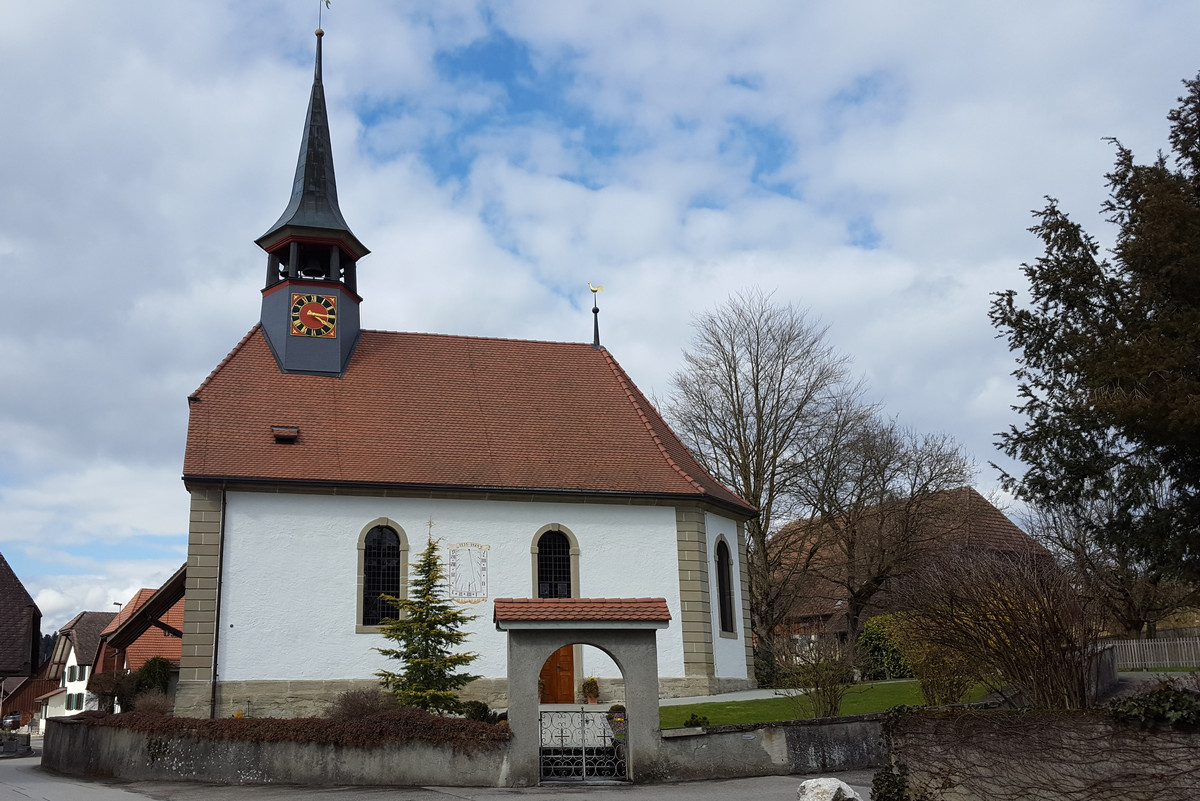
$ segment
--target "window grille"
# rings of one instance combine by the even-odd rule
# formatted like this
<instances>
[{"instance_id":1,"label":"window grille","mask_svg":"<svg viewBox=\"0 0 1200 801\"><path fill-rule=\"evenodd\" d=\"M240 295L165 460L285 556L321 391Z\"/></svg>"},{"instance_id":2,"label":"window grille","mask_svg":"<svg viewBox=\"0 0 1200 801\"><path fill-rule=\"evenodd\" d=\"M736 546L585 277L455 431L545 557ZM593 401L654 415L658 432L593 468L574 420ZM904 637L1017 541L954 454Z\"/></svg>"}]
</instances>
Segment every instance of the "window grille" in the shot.
<instances>
[{"instance_id":1,"label":"window grille","mask_svg":"<svg viewBox=\"0 0 1200 801\"><path fill-rule=\"evenodd\" d=\"M570 551L570 542L561 531L550 531L542 535L538 542L537 566L538 572L538 598L572 598Z\"/></svg>"},{"instance_id":2,"label":"window grille","mask_svg":"<svg viewBox=\"0 0 1200 801\"><path fill-rule=\"evenodd\" d=\"M377 525L369 531L366 537L364 552L363 599L363 614L362 625L369 626L379 625L382 620L395 617L398 613L395 607L380 599L381 593L400 598L402 573L400 537L392 528Z\"/></svg>"}]
</instances>

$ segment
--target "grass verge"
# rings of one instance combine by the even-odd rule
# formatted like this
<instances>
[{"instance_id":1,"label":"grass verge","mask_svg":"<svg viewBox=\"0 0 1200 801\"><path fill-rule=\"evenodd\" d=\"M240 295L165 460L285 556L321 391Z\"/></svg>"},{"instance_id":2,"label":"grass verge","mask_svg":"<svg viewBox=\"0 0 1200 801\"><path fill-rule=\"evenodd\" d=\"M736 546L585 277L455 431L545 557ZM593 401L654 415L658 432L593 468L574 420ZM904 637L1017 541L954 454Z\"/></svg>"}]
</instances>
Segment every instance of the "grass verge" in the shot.
<instances>
[{"instance_id":1,"label":"grass verge","mask_svg":"<svg viewBox=\"0 0 1200 801\"><path fill-rule=\"evenodd\" d=\"M809 702L801 696L790 697L778 696L772 698L743 701L718 702L660 707L660 724L663 729L680 728L692 714L708 718L710 726L770 722L812 718ZM862 683L854 686L842 701L841 714L850 715L884 711L898 705L923 705L924 701L918 683L913 680ZM986 689L980 686L973 689L966 700L977 701L987 693Z\"/></svg>"}]
</instances>

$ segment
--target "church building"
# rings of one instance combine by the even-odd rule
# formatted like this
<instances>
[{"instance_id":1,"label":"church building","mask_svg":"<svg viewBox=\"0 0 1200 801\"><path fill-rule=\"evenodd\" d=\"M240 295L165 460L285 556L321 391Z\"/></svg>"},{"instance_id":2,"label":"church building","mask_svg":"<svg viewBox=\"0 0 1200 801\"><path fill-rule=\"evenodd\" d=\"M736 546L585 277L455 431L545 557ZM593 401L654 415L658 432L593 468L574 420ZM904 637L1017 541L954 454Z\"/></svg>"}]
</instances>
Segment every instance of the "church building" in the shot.
<instances>
[{"instance_id":1,"label":"church building","mask_svg":"<svg viewBox=\"0 0 1200 801\"><path fill-rule=\"evenodd\" d=\"M492 624L495 598L665 598L671 622L657 633L660 685L663 695L701 694L754 687L744 524L756 510L706 473L597 338L588 344L361 330L359 262L370 252L351 231L339 209L321 73L321 31L317 30L315 74L291 197L280 219L256 242L268 254L260 320L192 395L183 476L191 501L183 638L176 714L199 717L308 715L318 713L342 690L378 685L374 672L396 667L374 649L388 646L378 627L394 611L378 600L381 593L405 597L410 567L431 536L438 541L450 597L474 614L465 648L478 654L468 671L481 676L462 695L506 706L506 635ZM541 671L547 701L574 702L584 677L597 676L603 699L622 698L621 670L600 649L575 644L554 654Z\"/></svg>"}]
</instances>

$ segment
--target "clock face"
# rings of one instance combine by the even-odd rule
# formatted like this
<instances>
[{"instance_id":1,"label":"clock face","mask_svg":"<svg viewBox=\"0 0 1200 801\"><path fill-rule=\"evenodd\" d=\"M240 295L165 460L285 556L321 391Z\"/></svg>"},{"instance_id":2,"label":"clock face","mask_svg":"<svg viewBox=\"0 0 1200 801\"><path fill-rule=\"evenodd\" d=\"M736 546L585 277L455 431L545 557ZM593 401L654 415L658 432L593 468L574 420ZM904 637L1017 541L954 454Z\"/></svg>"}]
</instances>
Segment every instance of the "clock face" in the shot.
<instances>
[{"instance_id":1,"label":"clock face","mask_svg":"<svg viewBox=\"0 0 1200 801\"><path fill-rule=\"evenodd\" d=\"M336 316L337 296L294 293L292 297L291 310L291 334L295 336L306 336L328 338L336 338Z\"/></svg>"}]
</instances>

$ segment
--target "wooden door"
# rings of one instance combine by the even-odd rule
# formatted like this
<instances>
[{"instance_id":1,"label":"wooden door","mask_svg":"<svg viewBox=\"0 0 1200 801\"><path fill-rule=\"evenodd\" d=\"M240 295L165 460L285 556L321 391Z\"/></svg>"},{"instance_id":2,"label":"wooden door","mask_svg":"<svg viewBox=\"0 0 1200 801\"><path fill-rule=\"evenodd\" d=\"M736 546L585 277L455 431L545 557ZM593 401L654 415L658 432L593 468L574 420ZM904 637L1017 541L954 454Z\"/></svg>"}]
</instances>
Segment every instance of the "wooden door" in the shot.
<instances>
[{"instance_id":1,"label":"wooden door","mask_svg":"<svg viewBox=\"0 0 1200 801\"><path fill-rule=\"evenodd\" d=\"M569 704L574 702L575 696L573 654L573 646L567 645L554 652L544 664L540 676L545 688L542 700L545 703Z\"/></svg>"}]
</instances>

